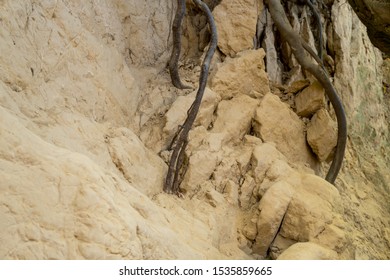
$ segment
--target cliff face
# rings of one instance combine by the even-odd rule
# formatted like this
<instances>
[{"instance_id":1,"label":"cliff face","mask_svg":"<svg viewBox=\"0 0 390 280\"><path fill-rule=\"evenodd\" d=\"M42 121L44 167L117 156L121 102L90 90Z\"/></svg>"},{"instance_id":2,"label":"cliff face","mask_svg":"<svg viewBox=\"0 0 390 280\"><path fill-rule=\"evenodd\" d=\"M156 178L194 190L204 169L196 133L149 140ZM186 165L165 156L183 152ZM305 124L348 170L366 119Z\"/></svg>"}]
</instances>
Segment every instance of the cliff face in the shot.
<instances>
[{"instance_id":1,"label":"cliff face","mask_svg":"<svg viewBox=\"0 0 390 280\"><path fill-rule=\"evenodd\" d=\"M166 68L171 49L171 27L176 7L172 1L135 1L113 0L81 2L69 1L0 1L0 241L0 259L251 259L255 258L390 259L389 158L389 101L387 69L379 51L372 46L364 28L346 1L328 1L320 7L328 69L346 108L349 133L347 152L341 173L334 187L323 180L335 143L335 123L332 110L314 79L303 72L279 36L261 0L209 1L218 26L219 46L212 64L212 71L199 114L191 132L187 152L187 172L183 180L184 198L178 198L161 192L169 155L167 148L178 127L184 120L195 95L201 60L209 35L205 17L188 0L183 32L183 45L180 72L182 80L193 89L181 91L172 86ZM311 12L308 7L290 4L289 17L292 24L314 48L316 44Z\"/></svg>"}]
</instances>

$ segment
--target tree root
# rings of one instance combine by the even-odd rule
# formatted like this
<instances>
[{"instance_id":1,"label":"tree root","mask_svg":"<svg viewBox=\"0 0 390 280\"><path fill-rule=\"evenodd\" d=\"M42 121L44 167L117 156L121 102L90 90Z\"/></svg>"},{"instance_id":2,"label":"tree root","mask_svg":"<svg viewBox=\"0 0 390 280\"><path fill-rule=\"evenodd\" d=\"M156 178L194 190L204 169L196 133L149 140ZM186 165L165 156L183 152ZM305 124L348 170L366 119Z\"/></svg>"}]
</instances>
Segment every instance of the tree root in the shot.
<instances>
[{"instance_id":1,"label":"tree root","mask_svg":"<svg viewBox=\"0 0 390 280\"><path fill-rule=\"evenodd\" d=\"M182 30L181 26L185 13L186 9L185 0L177 0L177 8L174 21L172 26L173 42L173 46L171 55L170 60L168 65L172 83L176 88L183 89L187 89L191 87L186 86L181 82L178 70L178 62L180 57L181 47L181 36Z\"/></svg>"},{"instance_id":2,"label":"tree root","mask_svg":"<svg viewBox=\"0 0 390 280\"><path fill-rule=\"evenodd\" d=\"M185 175L180 173L185 157L185 150L188 143L188 134L195 120L200 107L204 92L206 87L209 71L211 61L217 46L217 30L213 16L208 6L202 0L192 0L206 15L211 33L211 38L208 50L203 61L199 81L199 86L196 97L193 103L187 113L187 117L183 125L179 129L172 142L169 148L173 149L169 164L168 171L164 186L164 191L171 194L181 195L181 191L179 186L181 181L179 177L183 177Z\"/></svg>"},{"instance_id":3,"label":"tree root","mask_svg":"<svg viewBox=\"0 0 390 280\"><path fill-rule=\"evenodd\" d=\"M331 165L326 177L327 181L333 184L340 170L345 152L347 136L347 124L345 112L342 103L338 96L336 91L320 63L319 65L312 63L310 59L305 52L305 47L299 35L292 28L288 20L280 0L266 0L270 12L273 20L282 37L289 44L294 55L297 60L302 67L316 77L316 78L324 88L327 96L331 103L335 111L338 127L338 136L335 154ZM319 56L318 59L322 61Z\"/></svg>"},{"instance_id":4,"label":"tree root","mask_svg":"<svg viewBox=\"0 0 390 280\"><path fill-rule=\"evenodd\" d=\"M319 57L322 63L323 59L323 47L322 26L320 17L318 12L314 6L312 0L305 0L307 5L308 5L314 15L316 19L318 31L317 35L318 43L318 50L317 48L318 57Z\"/></svg>"}]
</instances>

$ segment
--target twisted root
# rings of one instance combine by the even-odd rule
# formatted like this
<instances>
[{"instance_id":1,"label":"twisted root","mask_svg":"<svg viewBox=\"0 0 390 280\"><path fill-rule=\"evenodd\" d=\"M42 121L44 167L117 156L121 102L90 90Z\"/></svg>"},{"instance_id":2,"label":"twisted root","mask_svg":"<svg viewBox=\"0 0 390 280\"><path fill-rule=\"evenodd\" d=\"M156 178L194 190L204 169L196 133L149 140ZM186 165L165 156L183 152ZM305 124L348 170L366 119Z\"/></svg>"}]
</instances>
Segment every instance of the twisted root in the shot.
<instances>
[{"instance_id":1,"label":"twisted root","mask_svg":"<svg viewBox=\"0 0 390 280\"><path fill-rule=\"evenodd\" d=\"M191 87L186 86L181 82L178 70L178 62L180 57L181 47L181 36L182 30L181 26L185 13L186 9L185 0L178 0L177 8L174 21L172 26L173 40L173 46L171 55L170 60L168 65L172 83L176 88L183 89L187 89Z\"/></svg>"},{"instance_id":2,"label":"twisted root","mask_svg":"<svg viewBox=\"0 0 390 280\"><path fill-rule=\"evenodd\" d=\"M185 158L185 151L188 141L188 134L196 118L203 96L206 87L209 71L211 61L217 46L217 30L213 16L208 6L203 1L197 0L193 0L196 5L206 14L211 34L211 38L208 50L203 61L199 81L199 88L195 100L187 113L187 117L183 125L179 129L171 144L171 148L173 149L169 164L168 171L164 186L164 191L168 193L175 194L179 196L181 195L180 186L180 172ZM182 173L181 176L185 176Z\"/></svg>"},{"instance_id":3,"label":"twisted root","mask_svg":"<svg viewBox=\"0 0 390 280\"><path fill-rule=\"evenodd\" d=\"M338 136L336 149L334 158L325 179L329 182L333 184L338 174L341 167L346 147L347 133L347 123L344 109L336 91L328 77L321 64L313 64L305 52L305 48L311 48L301 42L299 35L292 28L288 20L280 0L267 0L268 7L276 26L282 37L289 44L296 59L302 67L316 77L316 78L324 88L327 96L329 99L335 111L338 127ZM322 61L319 56L316 60ZM314 53L312 50L310 53Z\"/></svg>"}]
</instances>

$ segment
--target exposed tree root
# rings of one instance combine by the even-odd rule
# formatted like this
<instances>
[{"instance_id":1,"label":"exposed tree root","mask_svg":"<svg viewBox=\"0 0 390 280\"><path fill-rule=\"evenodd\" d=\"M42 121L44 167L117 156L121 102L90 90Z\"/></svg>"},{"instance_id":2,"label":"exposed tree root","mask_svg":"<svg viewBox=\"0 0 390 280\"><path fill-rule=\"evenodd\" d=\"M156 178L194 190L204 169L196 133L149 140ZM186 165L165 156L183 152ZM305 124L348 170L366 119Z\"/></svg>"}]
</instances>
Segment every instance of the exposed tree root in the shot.
<instances>
[{"instance_id":1,"label":"exposed tree root","mask_svg":"<svg viewBox=\"0 0 390 280\"><path fill-rule=\"evenodd\" d=\"M191 106L187 113L187 117L183 125L179 129L172 142L170 148L173 149L169 164L168 171L164 186L164 191L172 194L181 195L180 186L180 175L183 176L185 175L180 173L185 157L185 151L188 141L188 134L196 118L203 96L207 82L211 60L217 47L217 30L213 16L208 6L202 0L193 0L196 5L206 14L211 34L211 38L209 48L203 61L199 81L199 86L195 100Z\"/></svg>"},{"instance_id":2,"label":"exposed tree root","mask_svg":"<svg viewBox=\"0 0 390 280\"><path fill-rule=\"evenodd\" d=\"M292 28L288 20L280 0L266 0L270 12L273 20L282 37L290 46L295 57L302 67L316 77L316 78L324 88L327 95L335 111L338 127L338 135L336 151L330 168L326 176L327 181L333 184L338 174L341 167L345 151L347 136L347 124L346 117L342 103L338 96L336 91L323 68L319 65L312 63L310 58L305 51L305 47L299 35Z\"/></svg>"},{"instance_id":3,"label":"exposed tree root","mask_svg":"<svg viewBox=\"0 0 390 280\"><path fill-rule=\"evenodd\" d=\"M185 0L177 0L177 8L174 21L172 26L173 42L173 47L169 63L169 70L172 82L175 87L181 89L187 89L191 87L186 86L181 82L178 70L178 62L180 57L181 47L181 36L182 30L181 26L185 13L186 9Z\"/></svg>"},{"instance_id":4,"label":"exposed tree root","mask_svg":"<svg viewBox=\"0 0 390 280\"><path fill-rule=\"evenodd\" d=\"M308 5L314 15L316 19L318 32L317 34L318 46L317 51L319 59L320 57L321 63L323 60L323 49L322 44L323 46L322 27L321 20L318 12L314 6L312 0L305 0L307 5Z\"/></svg>"}]
</instances>

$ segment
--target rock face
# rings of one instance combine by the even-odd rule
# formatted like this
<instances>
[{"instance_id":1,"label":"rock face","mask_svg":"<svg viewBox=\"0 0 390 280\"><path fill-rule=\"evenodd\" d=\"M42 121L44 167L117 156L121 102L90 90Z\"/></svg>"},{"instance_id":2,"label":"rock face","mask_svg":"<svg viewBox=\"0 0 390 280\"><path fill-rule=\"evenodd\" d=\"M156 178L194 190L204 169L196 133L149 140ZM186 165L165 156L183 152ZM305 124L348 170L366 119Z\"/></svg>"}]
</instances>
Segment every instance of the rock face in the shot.
<instances>
[{"instance_id":1,"label":"rock face","mask_svg":"<svg viewBox=\"0 0 390 280\"><path fill-rule=\"evenodd\" d=\"M388 29L390 22L390 17L388 12L390 9L390 1L360 0L350 0L348 1L361 20L367 28L368 34L371 40L375 46L388 55L390 55L390 32Z\"/></svg>"},{"instance_id":2,"label":"rock face","mask_svg":"<svg viewBox=\"0 0 390 280\"><path fill-rule=\"evenodd\" d=\"M336 252L323 247L317 244L309 242L302 243L297 243L291 246L278 257L278 260L333 260L337 259L337 254Z\"/></svg>"},{"instance_id":3,"label":"rock face","mask_svg":"<svg viewBox=\"0 0 390 280\"><path fill-rule=\"evenodd\" d=\"M265 257L269 248L279 229L287 209L294 194L294 190L291 185L283 181L279 181L268 189L259 204L260 214L257 223L257 233L256 242L253 248L254 252Z\"/></svg>"},{"instance_id":4,"label":"rock face","mask_svg":"<svg viewBox=\"0 0 390 280\"><path fill-rule=\"evenodd\" d=\"M213 132L225 133L226 135L224 142L235 141L242 139L244 135L248 133L251 127L251 123L258 105L258 101L246 95L241 95L228 100L222 100L219 104L216 112L217 116L213 126Z\"/></svg>"},{"instance_id":5,"label":"rock face","mask_svg":"<svg viewBox=\"0 0 390 280\"><path fill-rule=\"evenodd\" d=\"M214 9L213 14L216 23L218 35L219 36L218 45L219 49L226 55L233 57L238 53L245 50L252 49L254 46L253 40L256 34L257 12L257 0L222 0L220 4Z\"/></svg>"},{"instance_id":6,"label":"rock face","mask_svg":"<svg viewBox=\"0 0 390 280\"><path fill-rule=\"evenodd\" d=\"M265 53L263 49L254 50L244 51L234 58L227 58L222 65L219 66L211 81L211 87L213 90L221 95L222 99L229 99L234 96L241 94L245 94L255 98L259 98L270 92L268 79L265 70L264 59Z\"/></svg>"},{"instance_id":7,"label":"rock face","mask_svg":"<svg viewBox=\"0 0 390 280\"><path fill-rule=\"evenodd\" d=\"M259 137L265 141L271 141L275 142L277 147L287 158L293 162L305 162L314 165L314 160L307 146L303 123L295 113L284 103L276 96L271 94L266 94L262 100L259 107L256 112L254 131Z\"/></svg>"},{"instance_id":8,"label":"rock face","mask_svg":"<svg viewBox=\"0 0 390 280\"><path fill-rule=\"evenodd\" d=\"M297 95L295 99L296 111L299 116L306 117L312 116L316 111L325 106L325 93L323 88L318 82L314 82L313 84L306 88L301 92Z\"/></svg>"},{"instance_id":9,"label":"rock face","mask_svg":"<svg viewBox=\"0 0 390 280\"><path fill-rule=\"evenodd\" d=\"M317 155L320 161L324 161L328 160L337 144L337 130L336 123L332 119L329 114L325 109L320 109L322 110L317 111L311 120L307 130L307 140L314 153Z\"/></svg>"},{"instance_id":10,"label":"rock face","mask_svg":"<svg viewBox=\"0 0 390 280\"><path fill-rule=\"evenodd\" d=\"M311 175L303 175L301 184L296 189L295 195L292 199L286 212L282 227L281 228L281 235L286 238L299 241L308 241L319 235L325 228L327 224L331 223L334 214L340 207L340 199L339 194L336 188L319 177Z\"/></svg>"}]
</instances>

